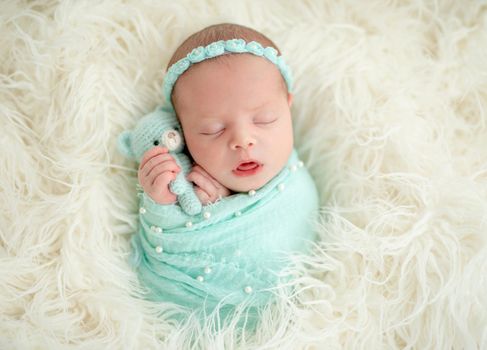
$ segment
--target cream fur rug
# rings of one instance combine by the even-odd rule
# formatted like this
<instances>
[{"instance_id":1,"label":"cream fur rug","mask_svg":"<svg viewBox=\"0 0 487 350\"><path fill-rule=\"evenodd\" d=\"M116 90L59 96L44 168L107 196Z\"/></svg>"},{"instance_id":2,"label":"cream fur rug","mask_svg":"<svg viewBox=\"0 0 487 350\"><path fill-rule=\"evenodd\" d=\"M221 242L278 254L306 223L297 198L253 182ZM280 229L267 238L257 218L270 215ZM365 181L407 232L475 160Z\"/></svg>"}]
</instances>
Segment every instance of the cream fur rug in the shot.
<instances>
[{"instance_id":1,"label":"cream fur rug","mask_svg":"<svg viewBox=\"0 0 487 350\"><path fill-rule=\"evenodd\" d=\"M0 349L184 349L188 348L227 349L487 349L487 3L483 1L311 1L111 1L1 1L0 8ZM297 145L320 189L322 216L317 228L321 238L312 256L298 258L292 272L298 292L266 311L257 335L240 334L231 326L216 334L209 323L202 328L190 321L182 326L166 321L172 307L139 301L136 276L127 263L129 235L136 229L136 164L128 162L116 151L116 136L163 100L160 89L164 69L173 50L186 36L208 24L229 21L251 26L269 35L280 46L297 79L293 111Z\"/></svg>"}]
</instances>

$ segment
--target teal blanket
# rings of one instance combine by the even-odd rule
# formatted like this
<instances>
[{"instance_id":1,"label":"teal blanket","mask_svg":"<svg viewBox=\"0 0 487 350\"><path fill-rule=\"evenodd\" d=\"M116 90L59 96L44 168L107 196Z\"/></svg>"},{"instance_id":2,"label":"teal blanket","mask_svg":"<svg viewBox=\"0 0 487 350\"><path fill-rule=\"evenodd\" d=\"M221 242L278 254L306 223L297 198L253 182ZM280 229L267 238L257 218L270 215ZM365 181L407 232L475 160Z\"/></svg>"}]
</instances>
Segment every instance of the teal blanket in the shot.
<instances>
[{"instance_id":1,"label":"teal blanket","mask_svg":"<svg viewBox=\"0 0 487 350\"><path fill-rule=\"evenodd\" d=\"M178 205L159 205L144 193L140 193L139 225L138 232L132 237L133 253L132 257L141 281L150 291L147 297L151 300L171 302L193 309L202 308L210 312L218 305L227 307L245 303L251 307L257 307L267 304L272 297L272 287L278 283L278 274L288 263L287 254L294 252L306 252L314 238L312 225L318 212L318 197L314 182L294 150L286 167L268 183L257 191L235 194L203 207L201 214L189 217Z\"/></svg>"}]
</instances>

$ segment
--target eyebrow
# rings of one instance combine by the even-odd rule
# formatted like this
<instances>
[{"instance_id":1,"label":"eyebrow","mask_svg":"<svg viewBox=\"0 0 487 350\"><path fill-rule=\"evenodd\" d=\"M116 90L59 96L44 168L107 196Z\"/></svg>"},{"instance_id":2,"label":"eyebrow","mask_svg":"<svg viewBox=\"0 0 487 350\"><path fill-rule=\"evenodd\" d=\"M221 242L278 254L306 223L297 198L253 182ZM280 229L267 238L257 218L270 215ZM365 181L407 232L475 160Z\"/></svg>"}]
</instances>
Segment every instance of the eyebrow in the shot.
<instances>
[{"instance_id":1,"label":"eyebrow","mask_svg":"<svg viewBox=\"0 0 487 350\"><path fill-rule=\"evenodd\" d=\"M251 108L247 109L250 111L254 111L260 109L268 104L268 101L264 101L264 102L256 107Z\"/></svg>"}]
</instances>

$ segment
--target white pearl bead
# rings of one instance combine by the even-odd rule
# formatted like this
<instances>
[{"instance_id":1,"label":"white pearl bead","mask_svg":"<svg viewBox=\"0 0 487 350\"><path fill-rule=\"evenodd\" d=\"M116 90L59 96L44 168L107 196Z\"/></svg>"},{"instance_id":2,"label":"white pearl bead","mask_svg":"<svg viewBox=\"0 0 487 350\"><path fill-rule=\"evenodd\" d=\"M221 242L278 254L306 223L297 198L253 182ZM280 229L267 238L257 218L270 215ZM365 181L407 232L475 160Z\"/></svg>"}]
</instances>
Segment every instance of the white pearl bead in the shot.
<instances>
[{"instance_id":1,"label":"white pearl bead","mask_svg":"<svg viewBox=\"0 0 487 350\"><path fill-rule=\"evenodd\" d=\"M155 226L151 226L151 230L157 233L161 233L162 231L163 230L159 227Z\"/></svg>"},{"instance_id":2,"label":"white pearl bead","mask_svg":"<svg viewBox=\"0 0 487 350\"><path fill-rule=\"evenodd\" d=\"M188 228L191 228L193 224L191 221L189 221L186 223L186 227Z\"/></svg>"},{"instance_id":3,"label":"white pearl bead","mask_svg":"<svg viewBox=\"0 0 487 350\"><path fill-rule=\"evenodd\" d=\"M207 266L206 268L205 266L204 273L207 274L208 274L212 272L212 271L211 267Z\"/></svg>"},{"instance_id":4,"label":"white pearl bead","mask_svg":"<svg viewBox=\"0 0 487 350\"><path fill-rule=\"evenodd\" d=\"M249 196L255 196L256 192L255 190L251 190L248 192Z\"/></svg>"},{"instance_id":5,"label":"white pearl bead","mask_svg":"<svg viewBox=\"0 0 487 350\"><path fill-rule=\"evenodd\" d=\"M202 276L197 276L197 278L196 278L199 282L203 282L204 281L204 277Z\"/></svg>"},{"instance_id":6,"label":"white pearl bead","mask_svg":"<svg viewBox=\"0 0 487 350\"><path fill-rule=\"evenodd\" d=\"M158 253L162 253L163 249L162 246L156 246L155 251Z\"/></svg>"},{"instance_id":7,"label":"white pearl bead","mask_svg":"<svg viewBox=\"0 0 487 350\"><path fill-rule=\"evenodd\" d=\"M146 213L146 209L143 207L142 206L139 210L140 215L141 214L145 214Z\"/></svg>"},{"instance_id":8,"label":"white pearl bead","mask_svg":"<svg viewBox=\"0 0 487 350\"><path fill-rule=\"evenodd\" d=\"M297 166L295 165L294 165L290 166L290 168L291 172L295 172L297 170Z\"/></svg>"},{"instance_id":9,"label":"white pearl bead","mask_svg":"<svg viewBox=\"0 0 487 350\"><path fill-rule=\"evenodd\" d=\"M211 217L211 213L207 211L203 213L203 215L205 219L209 219Z\"/></svg>"},{"instance_id":10,"label":"white pearl bead","mask_svg":"<svg viewBox=\"0 0 487 350\"><path fill-rule=\"evenodd\" d=\"M237 211L235 214L236 217L240 217L242 215L241 211Z\"/></svg>"},{"instance_id":11,"label":"white pearl bead","mask_svg":"<svg viewBox=\"0 0 487 350\"><path fill-rule=\"evenodd\" d=\"M301 160L300 162L299 160L298 165L299 168L303 167L304 164Z\"/></svg>"},{"instance_id":12,"label":"white pearl bead","mask_svg":"<svg viewBox=\"0 0 487 350\"><path fill-rule=\"evenodd\" d=\"M285 188L285 185L281 183L281 184L278 185L278 189L281 193Z\"/></svg>"},{"instance_id":13,"label":"white pearl bead","mask_svg":"<svg viewBox=\"0 0 487 350\"><path fill-rule=\"evenodd\" d=\"M247 286L244 288L244 292L248 294L252 293L253 290L251 286Z\"/></svg>"}]
</instances>

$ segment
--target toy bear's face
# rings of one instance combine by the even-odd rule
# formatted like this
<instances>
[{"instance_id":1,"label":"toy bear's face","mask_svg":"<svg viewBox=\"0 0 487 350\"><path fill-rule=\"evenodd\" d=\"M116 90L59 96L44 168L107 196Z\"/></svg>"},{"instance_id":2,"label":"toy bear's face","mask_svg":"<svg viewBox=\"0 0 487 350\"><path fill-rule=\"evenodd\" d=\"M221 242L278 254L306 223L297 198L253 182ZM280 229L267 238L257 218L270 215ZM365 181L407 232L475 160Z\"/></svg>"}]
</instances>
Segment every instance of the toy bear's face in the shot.
<instances>
[{"instance_id":1,"label":"toy bear's face","mask_svg":"<svg viewBox=\"0 0 487 350\"><path fill-rule=\"evenodd\" d=\"M158 146L166 147L172 153L176 153L181 152L184 148L184 142L180 125L174 114L160 108L140 119L133 131L125 131L119 136L118 143L119 149L121 153L128 157L133 158L140 162L144 153L153 147Z\"/></svg>"},{"instance_id":2,"label":"toy bear's face","mask_svg":"<svg viewBox=\"0 0 487 350\"><path fill-rule=\"evenodd\" d=\"M161 136L159 140L155 140L154 143L155 146L160 145L167 147L169 151L172 151L177 152L179 147L182 145L182 140L181 135L179 130L175 129L169 129L165 131L164 131Z\"/></svg>"}]
</instances>

